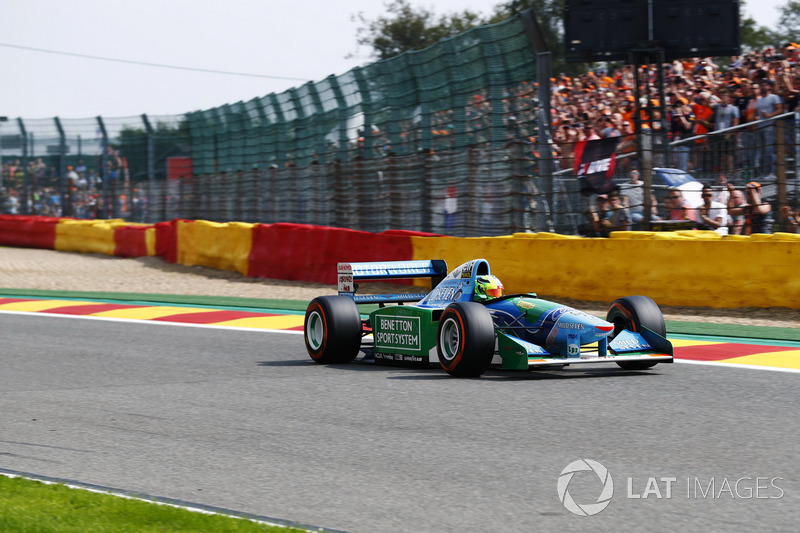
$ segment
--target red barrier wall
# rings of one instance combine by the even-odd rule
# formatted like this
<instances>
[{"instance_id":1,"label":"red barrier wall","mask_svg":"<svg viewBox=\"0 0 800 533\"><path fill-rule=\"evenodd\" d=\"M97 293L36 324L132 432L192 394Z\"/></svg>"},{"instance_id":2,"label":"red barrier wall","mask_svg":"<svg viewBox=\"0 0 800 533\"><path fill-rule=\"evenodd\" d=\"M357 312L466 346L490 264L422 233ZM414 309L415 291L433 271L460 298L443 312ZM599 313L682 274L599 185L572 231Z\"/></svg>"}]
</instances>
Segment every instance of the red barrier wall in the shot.
<instances>
[{"instance_id":1,"label":"red barrier wall","mask_svg":"<svg viewBox=\"0 0 800 533\"><path fill-rule=\"evenodd\" d=\"M122 257L143 257L148 256L147 242L146 238L148 229L153 226L122 226L114 228L114 240L115 242L114 255Z\"/></svg>"},{"instance_id":2,"label":"red barrier wall","mask_svg":"<svg viewBox=\"0 0 800 533\"><path fill-rule=\"evenodd\" d=\"M176 263L178 250L177 243L177 225L178 219L164 222L159 222L155 224L156 232L156 255L161 257L166 261L170 263Z\"/></svg>"},{"instance_id":3,"label":"red barrier wall","mask_svg":"<svg viewBox=\"0 0 800 533\"><path fill-rule=\"evenodd\" d=\"M0 245L49 249L55 249L56 227L60 219L55 217L30 216L22 215L0 215Z\"/></svg>"},{"instance_id":4,"label":"red barrier wall","mask_svg":"<svg viewBox=\"0 0 800 533\"><path fill-rule=\"evenodd\" d=\"M280 223L269 225L257 224L253 229L253 245L250 256L249 275L255 277L309 281L336 285L336 264L341 261L386 261L411 259L413 250L410 236L385 233L376 234L354 230L297 224Z\"/></svg>"}]
</instances>

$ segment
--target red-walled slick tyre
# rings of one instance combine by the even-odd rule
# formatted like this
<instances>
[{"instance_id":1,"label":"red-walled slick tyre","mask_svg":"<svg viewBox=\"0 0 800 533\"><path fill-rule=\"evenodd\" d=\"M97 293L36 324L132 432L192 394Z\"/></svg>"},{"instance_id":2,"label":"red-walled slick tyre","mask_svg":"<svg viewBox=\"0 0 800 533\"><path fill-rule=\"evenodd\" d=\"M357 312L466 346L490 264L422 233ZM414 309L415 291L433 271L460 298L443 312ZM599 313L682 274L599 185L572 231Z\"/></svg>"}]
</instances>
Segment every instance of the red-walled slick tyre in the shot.
<instances>
[{"instance_id":1,"label":"red-walled slick tyre","mask_svg":"<svg viewBox=\"0 0 800 533\"><path fill-rule=\"evenodd\" d=\"M304 324L304 335L306 348L311 358L316 362L322 364L332 364L347 363L353 361L359 353L362 335L362 325L359 311L356 304L352 299L345 296L320 296L311 301L306 312Z\"/></svg>"},{"instance_id":2,"label":"red-walled slick tyre","mask_svg":"<svg viewBox=\"0 0 800 533\"><path fill-rule=\"evenodd\" d=\"M448 306L443 312L440 319L437 334L437 350L440 363L444 370L454 377L477 377L484 373L492 361L495 343L494 326L490 313L483 305L475 302L457 302Z\"/></svg>"}]
</instances>

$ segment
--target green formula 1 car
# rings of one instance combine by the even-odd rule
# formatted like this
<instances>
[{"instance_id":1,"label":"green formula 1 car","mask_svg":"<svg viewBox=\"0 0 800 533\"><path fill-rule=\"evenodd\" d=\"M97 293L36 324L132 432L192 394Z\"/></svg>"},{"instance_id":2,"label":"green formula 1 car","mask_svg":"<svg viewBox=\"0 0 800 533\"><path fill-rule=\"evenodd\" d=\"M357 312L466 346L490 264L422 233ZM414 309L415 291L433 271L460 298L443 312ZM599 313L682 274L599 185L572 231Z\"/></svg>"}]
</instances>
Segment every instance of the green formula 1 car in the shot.
<instances>
[{"instance_id":1,"label":"green formula 1 car","mask_svg":"<svg viewBox=\"0 0 800 533\"><path fill-rule=\"evenodd\" d=\"M672 345L667 339L663 317L657 305L646 296L630 296L613 301L604 320L568 306L540 299L533 293L506 295L500 280L491 274L488 260L476 259L461 265L448 274L445 262L440 260L338 264L338 296L320 296L311 301L306 312L304 330L305 345L312 360L322 364L349 363L362 351L376 362L416 366L440 366L451 375L461 377L478 377L492 365L511 370L526 370L538 368L558 368L573 364L615 363L625 370L645 370L659 363L673 363ZM411 294L360 295L357 291L359 281L391 281L408 278L430 278L432 290ZM358 308L359 304L379 304L363 319Z\"/></svg>"}]
</instances>

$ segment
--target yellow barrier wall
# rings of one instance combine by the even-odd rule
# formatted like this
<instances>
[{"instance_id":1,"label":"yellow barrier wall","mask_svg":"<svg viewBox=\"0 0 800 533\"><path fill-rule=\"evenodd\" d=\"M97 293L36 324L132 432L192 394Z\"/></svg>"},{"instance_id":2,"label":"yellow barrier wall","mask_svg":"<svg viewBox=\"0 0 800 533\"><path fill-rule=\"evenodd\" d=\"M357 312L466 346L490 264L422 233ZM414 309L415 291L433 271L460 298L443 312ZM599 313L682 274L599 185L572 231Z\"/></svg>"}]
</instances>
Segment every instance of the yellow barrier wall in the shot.
<instances>
[{"instance_id":1,"label":"yellow barrier wall","mask_svg":"<svg viewBox=\"0 0 800 533\"><path fill-rule=\"evenodd\" d=\"M489 261L493 273L503 281L508 293L536 291L539 295L610 302L619 297L638 294L646 295L663 305L726 307L778 307L800 308L800 235L782 234L735 238L722 238L702 232L676 233L613 234L611 239L570 238L545 234L517 234L513 236L489 238L442 238L412 237L415 259L445 259L450 269L470 259L482 257Z\"/></svg>"},{"instance_id":2,"label":"yellow barrier wall","mask_svg":"<svg viewBox=\"0 0 800 533\"><path fill-rule=\"evenodd\" d=\"M101 220L77 220L61 219L56 227L55 250L89 253L100 253L108 255L114 255L115 245L114 228L120 226L128 224L121 219Z\"/></svg>"},{"instance_id":3,"label":"yellow barrier wall","mask_svg":"<svg viewBox=\"0 0 800 533\"><path fill-rule=\"evenodd\" d=\"M156 231L155 227L151 227L145 230L145 242L148 256L156 256Z\"/></svg>"},{"instance_id":4,"label":"yellow barrier wall","mask_svg":"<svg viewBox=\"0 0 800 533\"><path fill-rule=\"evenodd\" d=\"M177 262L186 265L199 265L219 269L236 271L244 275L248 274L248 261L252 245L252 229L255 224L250 224L234 222L228 223L219 223L207 221L197 221L191 222L180 220L177 224Z\"/></svg>"}]
</instances>

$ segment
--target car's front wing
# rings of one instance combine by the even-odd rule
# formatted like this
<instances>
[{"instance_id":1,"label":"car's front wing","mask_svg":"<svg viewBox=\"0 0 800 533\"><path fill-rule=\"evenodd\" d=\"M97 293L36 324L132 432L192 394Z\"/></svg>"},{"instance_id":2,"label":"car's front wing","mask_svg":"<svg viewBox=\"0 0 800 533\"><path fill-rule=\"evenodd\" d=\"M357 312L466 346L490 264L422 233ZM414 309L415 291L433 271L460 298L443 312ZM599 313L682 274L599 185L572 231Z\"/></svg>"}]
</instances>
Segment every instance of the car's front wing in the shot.
<instances>
[{"instance_id":1,"label":"car's front wing","mask_svg":"<svg viewBox=\"0 0 800 533\"><path fill-rule=\"evenodd\" d=\"M583 352L580 357L538 358L527 358L527 369L540 367L582 364L612 363L635 362L673 363L673 356L668 354L650 354L602 356L593 355L592 352Z\"/></svg>"},{"instance_id":2,"label":"car's front wing","mask_svg":"<svg viewBox=\"0 0 800 533\"><path fill-rule=\"evenodd\" d=\"M604 339L598 343L584 347L577 353L564 356L550 353L540 346L530 343L512 335L501 332L497 333L497 355L493 363L499 364L501 368L512 370L525 370L541 367L581 364L640 362L673 363L672 345L664 338L648 330L646 332L636 333L624 331L609 343Z\"/></svg>"}]
</instances>

